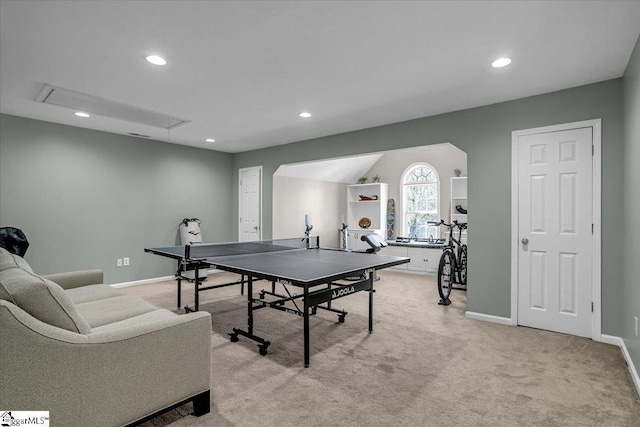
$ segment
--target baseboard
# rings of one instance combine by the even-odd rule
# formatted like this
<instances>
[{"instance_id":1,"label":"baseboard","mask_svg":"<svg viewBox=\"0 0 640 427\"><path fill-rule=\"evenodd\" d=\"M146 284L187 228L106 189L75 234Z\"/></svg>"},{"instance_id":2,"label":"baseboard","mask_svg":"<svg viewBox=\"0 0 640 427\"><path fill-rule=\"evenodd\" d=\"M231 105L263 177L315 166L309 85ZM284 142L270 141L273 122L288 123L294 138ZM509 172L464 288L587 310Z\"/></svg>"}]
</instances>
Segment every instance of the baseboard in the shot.
<instances>
[{"instance_id":1,"label":"baseboard","mask_svg":"<svg viewBox=\"0 0 640 427\"><path fill-rule=\"evenodd\" d=\"M116 284L109 285L114 288L121 288L135 286L148 284L161 282L166 281L172 280L176 277L172 276L167 276L147 279L139 280L138 281L124 282Z\"/></svg>"},{"instance_id":2,"label":"baseboard","mask_svg":"<svg viewBox=\"0 0 640 427\"><path fill-rule=\"evenodd\" d=\"M495 323L506 325L513 325L513 324L510 318L508 318L497 316L480 313L467 311L465 313L465 317L470 319L477 320L485 321Z\"/></svg>"},{"instance_id":3,"label":"baseboard","mask_svg":"<svg viewBox=\"0 0 640 427\"><path fill-rule=\"evenodd\" d=\"M598 338L594 338L594 340L608 344L616 345L617 346L622 348L624 346L624 342L622 338L617 336L613 336L602 334L598 340Z\"/></svg>"},{"instance_id":4,"label":"baseboard","mask_svg":"<svg viewBox=\"0 0 640 427\"><path fill-rule=\"evenodd\" d=\"M620 347L634 383L639 396L640 396L640 378L637 370L633 362L627 349L624 341L621 337L613 336L602 334L599 340L604 343L615 345Z\"/></svg>"},{"instance_id":5,"label":"baseboard","mask_svg":"<svg viewBox=\"0 0 640 427\"><path fill-rule=\"evenodd\" d=\"M174 280L176 276L170 275L172 276L166 276L141 280L128 282L125 282L114 284L109 285L114 288L122 288L141 285L156 283L165 281ZM209 275L222 272L220 270L212 269L207 271Z\"/></svg>"}]
</instances>

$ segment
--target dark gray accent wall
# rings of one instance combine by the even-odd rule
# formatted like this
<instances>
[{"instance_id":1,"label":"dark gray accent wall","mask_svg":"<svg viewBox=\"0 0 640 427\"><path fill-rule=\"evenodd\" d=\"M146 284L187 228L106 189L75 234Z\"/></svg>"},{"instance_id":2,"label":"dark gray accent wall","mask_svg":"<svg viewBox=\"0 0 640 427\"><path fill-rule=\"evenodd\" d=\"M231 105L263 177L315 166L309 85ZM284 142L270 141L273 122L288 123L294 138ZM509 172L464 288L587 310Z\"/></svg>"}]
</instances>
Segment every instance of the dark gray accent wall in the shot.
<instances>
[{"instance_id":1,"label":"dark gray accent wall","mask_svg":"<svg viewBox=\"0 0 640 427\"><path fill-rule=\"evenodd\" d=\"M450 142L467 153L469 185L469 244L471 248L469 259L470 286L468 292L468 311L510 318L511 158L511 131L591 119L601 118L603 130L603 200L602 215L604 219L602 242L603 263L602 268L602 333L619 336L621 328L620 302L623 295L622 282L622 260L618 253L624 233L621 226L623 194L622 186L623 136L622 79L615 79L594 84L512 101L353 132L236 154L233 159L236 177L238 168L260 165L264 166L263 208L263 232L266 239L271 235L272 211L272 176L279 165L283 164L404 148L444 142ZM233 189L234 231L237 227L237 179Z\"/></svg>"},{"instance_id":2,"label":"dark gray accent wall","mask_svg":"<svg viewBox=\"0 0 640 427\"><path fill-rule=\"evenodd\" d=\"M623 193L624 207L624 220L620 222L619 226L624 229L624 244L620 246L623 251L622 257L624 262L623 298L620 302L622 317L622 328L621 333L636 369L640 369L640 338L635 336L634 323L634 316L640 318L640 226L637 221L640 216L640 39L639 37L623 78L624 92L625 136L624 143L624 189Z\"/></svg>"},{"instance_id":3,"label":"dark gray accent wall","mask_svg":"<svg viewBox=\"0 0 640 427\"><path fill-rule=\"evenodd\" d=\"M205 242L230 241L234 235L231 231L232 154L223 153L67 126L1 114L0 119L0 225L21 228L29 237L30 247L25 257L37 273L43 274L95 268L104 270L106 283L117 283L170 275L175 272L174 262L143 252L144 247L177 244L179 222L184 218L200 217ZM130 267L116 267L116 258L130 257Z\"/></svg>"}]
</instances>

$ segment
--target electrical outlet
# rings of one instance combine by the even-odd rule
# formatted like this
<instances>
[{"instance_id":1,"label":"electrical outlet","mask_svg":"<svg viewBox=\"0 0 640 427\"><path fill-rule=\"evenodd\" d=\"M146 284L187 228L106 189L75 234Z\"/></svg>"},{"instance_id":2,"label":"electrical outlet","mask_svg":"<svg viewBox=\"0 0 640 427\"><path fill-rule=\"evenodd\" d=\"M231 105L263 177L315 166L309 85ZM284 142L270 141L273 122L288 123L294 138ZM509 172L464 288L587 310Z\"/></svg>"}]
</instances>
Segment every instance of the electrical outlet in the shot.
<instances>
[{"instance_id":1,"label":"electrical outlet","mask_svg":"<svg viewBox=\"0 0 640 427\"><path fill-rule=\"evenodd\" d=\"M121 259L117 259L117 267L122 267L123 265L123 260Z\"/></svg>"},{"instance_id":2,"label":"electrical outlet","mask_svg":"<svg viewBox=\"0 0 640 427\"><path fill-rule=\"evenodd\" d=\"M637 339L639 336L638 321L638 317L636 316L634 317L635 321L635 335Z\"/></svg>"},{"instance_id":3,"label":"electrical outlet","mask_svg":"<svg viewBox=\"0 0 640 427\"><path fill-rule=\"evenodd\" d=\"M129 257L125 257L124 259L123 257L123 264L124 266L128 266L130 265L130 261Z\"/></svg>"}]
</instances>

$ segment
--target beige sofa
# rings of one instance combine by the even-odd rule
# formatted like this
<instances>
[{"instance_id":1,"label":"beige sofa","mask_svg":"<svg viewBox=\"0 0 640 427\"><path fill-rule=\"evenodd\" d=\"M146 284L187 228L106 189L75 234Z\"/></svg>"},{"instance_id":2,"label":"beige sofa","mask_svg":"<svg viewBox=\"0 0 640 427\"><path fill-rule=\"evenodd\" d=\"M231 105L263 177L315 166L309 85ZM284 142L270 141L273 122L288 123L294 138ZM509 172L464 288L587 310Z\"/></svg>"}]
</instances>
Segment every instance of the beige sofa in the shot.
<instances>
[{"instance_id":1,"label":"beige sofa","mask_svg":"<svg viewBox=\"0 0 640 427\"><path fill-rule=\"evenodd\" d=\"M211 346L211 318L205 311L180 316L103 284L102 272L98 270L59 274L42 277L35 274L25 260L0 247L0 407L4 410L28 410L49 411L52 426L119 426L139 423L169 409L193 400L194 414L198 416L210 411Z\"/></svg>"}]
</instances>

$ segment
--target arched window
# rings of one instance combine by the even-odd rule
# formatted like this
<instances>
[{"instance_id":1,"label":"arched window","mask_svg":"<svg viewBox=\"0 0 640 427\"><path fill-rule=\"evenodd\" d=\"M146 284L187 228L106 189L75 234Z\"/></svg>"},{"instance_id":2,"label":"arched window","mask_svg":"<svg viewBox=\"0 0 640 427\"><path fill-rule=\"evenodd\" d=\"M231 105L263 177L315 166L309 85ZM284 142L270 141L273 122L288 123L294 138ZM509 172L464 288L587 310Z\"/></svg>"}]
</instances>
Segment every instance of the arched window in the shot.
<instances>
[{"instance_id":1,"label":"arched window","mask_svg":"<svg viewBox=\"0 0 640 427\"><path fill-rule=\"evenodd\" d=\"M439 211L438 207L439 193L439 181L437 173L433 167L425 163L420 163L410 166L405 172L402 180L403 204L403 235L410 237L427 238L431 236L434 238L438 238L438 231L437 227L427 223L430 221L439 221Z\"/></svg>"}]
</instances>

